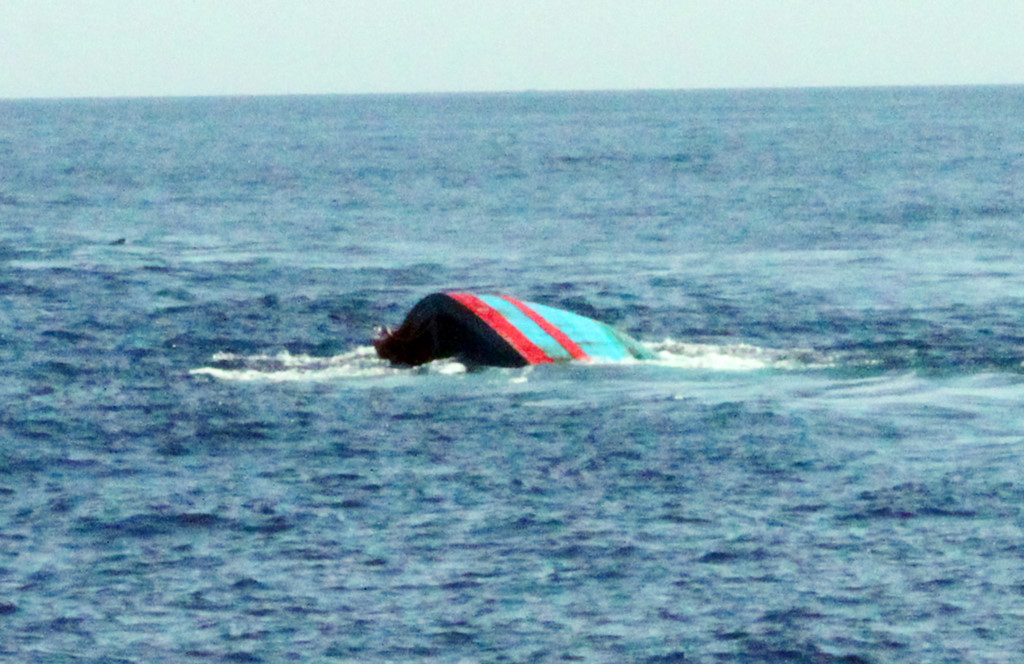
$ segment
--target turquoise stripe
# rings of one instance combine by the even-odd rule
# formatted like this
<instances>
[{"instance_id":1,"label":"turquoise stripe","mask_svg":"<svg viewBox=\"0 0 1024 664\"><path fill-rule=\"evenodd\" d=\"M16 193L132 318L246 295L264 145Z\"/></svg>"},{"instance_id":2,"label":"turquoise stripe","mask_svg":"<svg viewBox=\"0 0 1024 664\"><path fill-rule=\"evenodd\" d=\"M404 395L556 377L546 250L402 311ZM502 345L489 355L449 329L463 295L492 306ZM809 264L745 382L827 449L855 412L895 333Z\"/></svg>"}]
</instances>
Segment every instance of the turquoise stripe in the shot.
<instances>
[{"instance_id":1,"label":"turquoise stripe","mask_svg":"<svg viewBox=\"0 0 1024 664\"><path fill-rule=\"evenodd\" d=\"M605 324L568 311L530 302L523 302L531 309L575 342L590 357L595 359L620 360L632 358L649 359L653 355L632 339ZM498 296L490 295L479 295L480 299L500 313L509 323L556 361L571 360L572 356L562 345L512 303Z\"/></svg>"},{"instance_id":2,"label":"turquoise stripe","mask_svg":"<svg viewBox=\"0 0 1024 664\"><path fill-rule=\"evenodd\" d=\"M613 329L604 324L574 313L538 304L528 303L530 307L576 342L590 357L599 359L620 360L629 358L634 356Z\"/></svg>"},{"instance_id":3,"label":"turquoise stripe","mask_svg":"<svg viewBox=\"0 0 1024 664\"><path fill-rule=\"evenodd\" d=\"M568 351L538 325L512 303L500 297L491 295L480 295L479 298L496 310L531 341L543 350L553 360L560 361L573 359ZM533 309L535 305L528 305ZM560 327L556 322L555 327Z\"/></svg>"}]
</instances>

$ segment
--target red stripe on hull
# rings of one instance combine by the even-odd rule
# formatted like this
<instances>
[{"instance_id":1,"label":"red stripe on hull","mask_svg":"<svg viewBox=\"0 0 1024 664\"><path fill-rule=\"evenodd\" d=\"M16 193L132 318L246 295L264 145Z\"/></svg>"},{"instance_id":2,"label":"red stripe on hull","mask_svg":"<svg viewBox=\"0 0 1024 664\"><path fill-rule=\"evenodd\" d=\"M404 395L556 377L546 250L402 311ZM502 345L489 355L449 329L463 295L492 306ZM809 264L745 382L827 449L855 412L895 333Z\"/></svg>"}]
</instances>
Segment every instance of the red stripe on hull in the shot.
<instances>
[{"instance_id":1,"label":"red stripe on hull","mask_svg":"<svg viewBox=\"0 0 1024 664\"><path fill-rule=\"evenodd\" d=\"M517 352L530 364L552 363L553 361L543 349L539 347L514 326L499 312L475 295L464 293L447 293L447 295L465 306L499 334L503 338L510 343Z\"/></svg>"},{"instance_id":2,"label":"red stripe on hull","mask_svg":"<svg viewBox=\"0 0 1024 664\"><path fill-rule=\"evenodd\" d=\"M523 302L509 296L499 296L503 299L514 305L549 335L554 339L576 360L588 360L590 359L586 352L574 341L560 329L555 326Z\"/></svg>"}]
</instances>

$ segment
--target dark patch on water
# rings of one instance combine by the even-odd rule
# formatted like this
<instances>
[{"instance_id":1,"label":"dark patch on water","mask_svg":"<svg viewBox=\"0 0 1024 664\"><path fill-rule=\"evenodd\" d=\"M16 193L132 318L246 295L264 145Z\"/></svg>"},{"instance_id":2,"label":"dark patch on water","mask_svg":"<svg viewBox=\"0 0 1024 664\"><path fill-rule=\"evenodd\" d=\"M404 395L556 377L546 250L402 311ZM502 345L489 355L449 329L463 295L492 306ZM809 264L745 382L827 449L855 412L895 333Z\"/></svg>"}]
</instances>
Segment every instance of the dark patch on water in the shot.
<instances>
[{"instance_id":1,"label":"dark patch on water","mask_svg":"<svg viewBox=\"0 0 1024 664\"><path fill-rule=\"evenodd\" d=\"M692 660L688 660L686 654L683 652L674 652L666 654L650 656L642 660L646 664L682 664Z\"/></svg>"},{"instance_id":2,"label":"dark patch on water","mask_svg":"<svg viewBox=\"0 0 1024 664\"><path fill-rule=\"evenodd\" d=\"M754 639L744 641L743 648L737 655L736 661L763 664L870 664L873 660L858 655L848 654L833 654L810 642L793 644Z\"/></svg>"},{"instance_id":3,"label":"dark patch on water","mask_svg":"<svg viewBox=\"0 0 1024 664\"><path fill-rule=\"evenodd\" d=\"M918 483L905 483L891 488L874 491L864 491L857 495L858 505L856 510L837 516L838 521L848 521L882 519L905 519L934 517L972 519L979 516L979 512L963 505L963 500L951 493L948 486L935 486Z\"/></svg>"},{"instance_id":4,"label":"dark patch on water","mask_svg":"<svg viewBox=\"0 0 1024 664\"><path fill-rule=\"evenodd\" d=\"M715 564L725 564L764 561L772 556L769 552L761 548L753 549L731 549L711 551L698 558L696 562Z\"/></svg>"}]
</instances>

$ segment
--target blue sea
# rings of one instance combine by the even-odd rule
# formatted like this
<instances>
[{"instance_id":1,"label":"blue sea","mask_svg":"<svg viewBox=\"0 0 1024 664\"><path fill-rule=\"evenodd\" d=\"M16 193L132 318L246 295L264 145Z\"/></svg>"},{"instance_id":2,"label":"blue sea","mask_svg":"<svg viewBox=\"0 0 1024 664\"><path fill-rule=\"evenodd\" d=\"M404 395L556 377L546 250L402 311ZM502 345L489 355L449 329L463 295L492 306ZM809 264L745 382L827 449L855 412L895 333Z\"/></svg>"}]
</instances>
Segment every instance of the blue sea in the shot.
<instances>
[{"instance_id":1,"label":"blue sea","mask_svg":"<svg viewBox=\"0 0 1024 664\"><path fill-rule=\"evenodd\" d=\"M0 660L14 662L212 662L987 663L1020 661L1024 636L1024 87L961 87L718 91L0 101ZM371 350L378 325L397 325L420 297L450 290L505 293L609 322L649 346L657 360L478 370L447 359L416 369L390 367Z\"/></svg>"}]
</instances>

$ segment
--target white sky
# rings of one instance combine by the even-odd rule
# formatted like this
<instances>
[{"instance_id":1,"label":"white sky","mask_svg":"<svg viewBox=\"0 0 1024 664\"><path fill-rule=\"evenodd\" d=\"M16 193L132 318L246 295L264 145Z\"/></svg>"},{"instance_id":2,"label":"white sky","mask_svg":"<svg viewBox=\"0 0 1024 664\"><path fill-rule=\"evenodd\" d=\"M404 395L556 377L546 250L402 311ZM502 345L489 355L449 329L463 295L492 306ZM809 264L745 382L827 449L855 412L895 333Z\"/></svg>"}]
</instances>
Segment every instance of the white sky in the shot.
<instances>
[{"instance_id":1,"label":"white sky","mask_svg":"<svg viewBox=\"0 0 1024 664\"><path fill-rule=\"evenodd\" d=\"M465 91L976 84L1024 83L1024 0L0 0L0 97L44 97Z\"/></svg>"}]
</instances>

